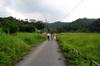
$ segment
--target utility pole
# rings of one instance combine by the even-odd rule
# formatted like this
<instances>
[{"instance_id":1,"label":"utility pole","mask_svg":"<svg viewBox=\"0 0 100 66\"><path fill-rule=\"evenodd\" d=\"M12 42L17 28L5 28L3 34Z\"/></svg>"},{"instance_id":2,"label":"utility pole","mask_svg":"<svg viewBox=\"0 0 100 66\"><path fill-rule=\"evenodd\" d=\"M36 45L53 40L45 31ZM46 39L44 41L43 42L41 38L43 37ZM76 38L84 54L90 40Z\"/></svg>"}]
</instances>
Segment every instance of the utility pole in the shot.
<instances>
[{"instance_id":1,"label":"utility pole","mask_svg":"<svg viewBox=\"0 0 100 66\"><path fill-rule=\"evenodd\" d=\"M47 18L45 18L46 26L46 31L48 34L48 23Z\"/></svg>"},{"instance_id":2,"label":"utility pole","mask_svg":"<svg viewBox=\"0 0 100 66\"><path fill-rule=\"evenodd\" d=\"M48 33L48 22L47 18L43 15L45 22L45 32Z\"/></svg>"}]
</instances>

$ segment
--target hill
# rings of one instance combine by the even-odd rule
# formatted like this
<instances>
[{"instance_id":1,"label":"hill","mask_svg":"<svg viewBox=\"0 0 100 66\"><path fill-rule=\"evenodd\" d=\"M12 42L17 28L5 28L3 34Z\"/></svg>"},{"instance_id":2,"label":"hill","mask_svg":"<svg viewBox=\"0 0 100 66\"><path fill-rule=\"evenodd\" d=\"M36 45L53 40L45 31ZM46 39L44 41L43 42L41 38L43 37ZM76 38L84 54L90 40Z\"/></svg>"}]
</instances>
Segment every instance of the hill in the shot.
<instances>
[{"instance_id":1,"label":"hill","mask_svg":"<svg viewBox=\"0 0 100 66\"><path fill-rule=\"evenodd\" d=\"M91 25L93 30L94 26L93 28L95 22L96 24L98 20L99 19L91 19L85 18L81 18L79 19L78 19L74 21L69 23L70 22L58 22L52 23L48 23L48 30L51 32L91 32ZM100 21L99 20L99 22L100 22ZM95 25L95 27L96 27L96 26ZM95 31L94 30L94 32L95 32Z\"/></svg>"}]
</instances>

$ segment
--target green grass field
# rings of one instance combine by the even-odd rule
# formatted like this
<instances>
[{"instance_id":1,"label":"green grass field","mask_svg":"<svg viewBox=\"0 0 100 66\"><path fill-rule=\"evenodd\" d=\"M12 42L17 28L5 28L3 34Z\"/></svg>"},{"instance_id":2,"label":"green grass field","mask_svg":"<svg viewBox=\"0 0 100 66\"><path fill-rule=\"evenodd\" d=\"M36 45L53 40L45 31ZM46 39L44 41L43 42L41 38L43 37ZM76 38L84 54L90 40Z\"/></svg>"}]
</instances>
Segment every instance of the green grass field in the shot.
<instances>
[{"instance_id":1,"label":"green grass field","mask_svg":"<svg viewBox=\"0 0 100 66\"><path fill-rule=\"evenodd\" d=\"M98 33L62 33L58 35L58 41L60 46L64 52L65 57L67 58L70 64L70 66L89 66L90 61L88 60L92 60L91 59L96 61L96 62L100 63L100 34Z\"/></svg>"},{"instance_id":2,"label":"green grass field","mask_svg":"<svg viewBox=\"0 0 100 66\"><path fill-rule=\"evenodd\" d=\"M22 58L22 56L26 54L31 48L32 46L36 46L38 44L40 44L38 43L46 39L45 36L42 35L37 33L19 33L12 35L8 35L2 32L0 32L0 66L13 66L16 62L17 61Z\"/></svg>"}]
</instances>

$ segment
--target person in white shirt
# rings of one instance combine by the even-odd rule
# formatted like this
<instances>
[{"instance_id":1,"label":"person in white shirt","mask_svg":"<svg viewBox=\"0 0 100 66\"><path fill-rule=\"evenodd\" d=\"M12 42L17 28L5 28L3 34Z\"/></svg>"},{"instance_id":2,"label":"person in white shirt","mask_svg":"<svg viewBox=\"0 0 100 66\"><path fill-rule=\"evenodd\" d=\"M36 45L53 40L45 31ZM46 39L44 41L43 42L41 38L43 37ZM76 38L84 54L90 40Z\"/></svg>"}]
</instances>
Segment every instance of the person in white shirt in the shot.
<instances>
[{"instance_id":1,"label":"person in white shirt","mask_svg":"<svg viewBox=\"0 0 100 66\"><path fill-rule=\"evenodd\" d=\"M51 34L49 33L47 35L49 41L51 37Z\"/></svg>"}]
</instances>

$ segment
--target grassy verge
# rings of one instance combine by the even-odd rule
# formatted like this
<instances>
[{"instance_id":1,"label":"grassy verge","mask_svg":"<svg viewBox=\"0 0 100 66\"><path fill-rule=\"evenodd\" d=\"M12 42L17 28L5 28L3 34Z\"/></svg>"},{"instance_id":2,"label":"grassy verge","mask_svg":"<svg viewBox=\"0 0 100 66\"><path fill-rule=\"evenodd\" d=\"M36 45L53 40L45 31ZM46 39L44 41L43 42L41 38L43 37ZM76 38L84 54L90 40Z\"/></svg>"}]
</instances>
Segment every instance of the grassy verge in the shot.
<instances>
[{"instance_id":1,"label":"grassy verge","mask_svg":"<svg viewBox=\"0 0 100 66\"><path fill-rule=\"evenodd\" d=\"M100 63L100 34L96 33L61 33L63 34L59 34L58 37L59 44L62 49L64 52L65 57L69 60L70 66L89 66L90 60L89 62L90 59L94 60L99 63Z\"/></svg>"},{"instance_id":2,"label":"grassy verge","mask_svg":"<svg viewBox=\"0 0 100 66\"><path fill-rule=\"evenodd\" d=\"M35 33L18 33L15 35L8 35L2 32L0 32L0 66L11 66L16 63L17 59L18 60L31 49L31 47L36 45L40 42L46 39L45 38L43 35L42 35Z\"/></svg>"},{"instance_id":3,"label":"grassy verge","mask_svg":"<svg viewBox=\"0 0 100 66\"><path fill-rule=\"evenodd\" d=\"M46 36L42 35L38 33L17 33L16 37L22 40L26 43L31 46L35 46L36 43L36 46L38 42L39 43L45 39L46 39Z\"/></svg>"}]
</instances>

